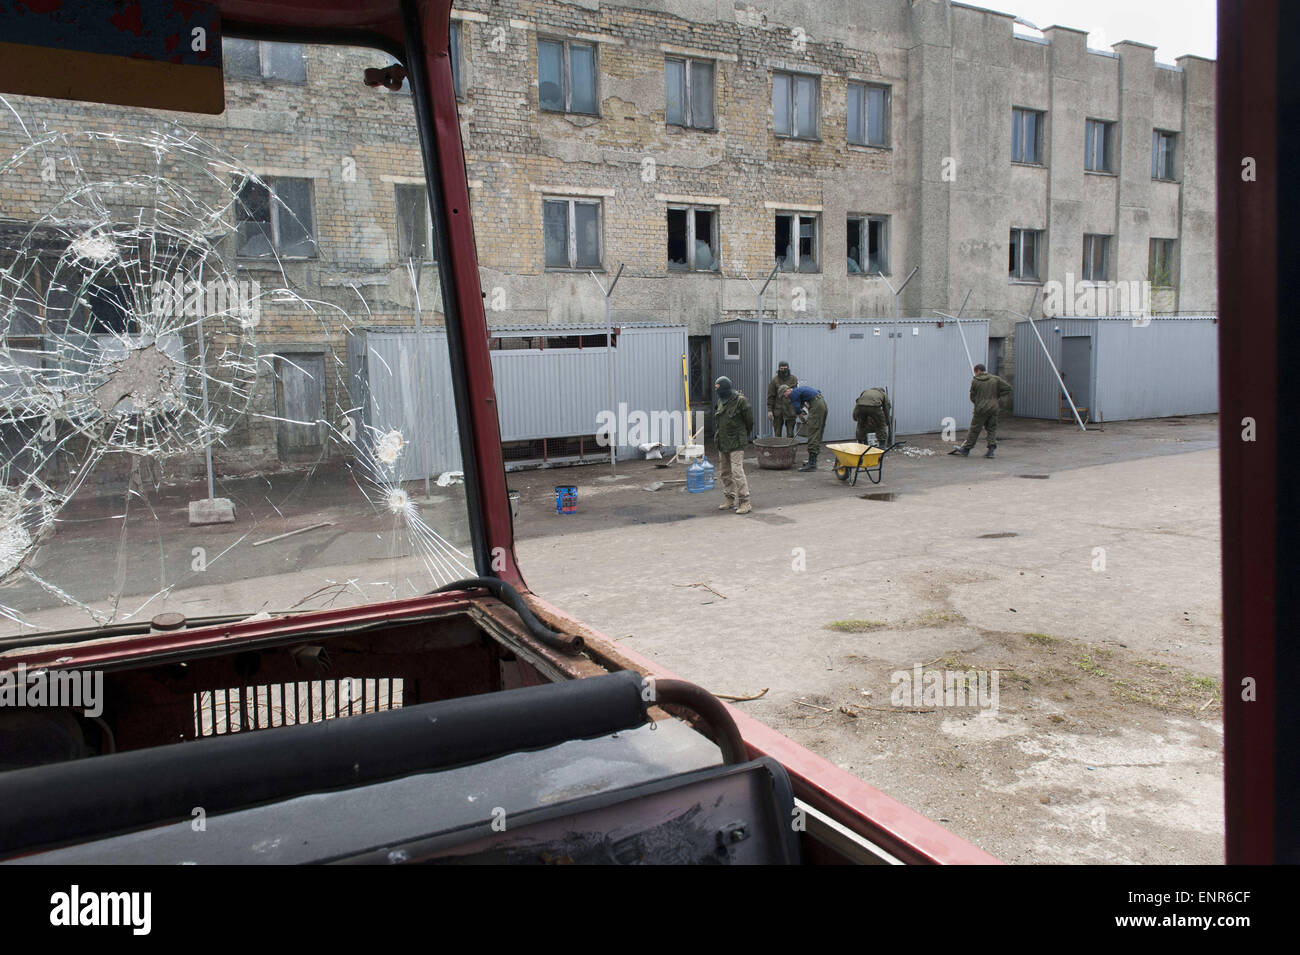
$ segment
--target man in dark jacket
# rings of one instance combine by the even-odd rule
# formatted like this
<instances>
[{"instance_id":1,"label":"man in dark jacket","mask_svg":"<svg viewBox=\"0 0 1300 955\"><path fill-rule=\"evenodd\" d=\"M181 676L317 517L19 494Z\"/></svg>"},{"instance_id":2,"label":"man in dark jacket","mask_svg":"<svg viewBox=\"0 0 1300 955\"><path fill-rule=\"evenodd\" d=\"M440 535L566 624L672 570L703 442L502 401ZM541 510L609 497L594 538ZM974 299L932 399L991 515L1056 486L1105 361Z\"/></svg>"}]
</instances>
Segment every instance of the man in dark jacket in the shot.
<instances>
[{"instance_id":1,"label":"man in dark jacket","mask_svg":"<svg viewBox=\"0 0 1300 955\"><path fill-rule=\"evenodd\" d=\"M804 465L798 469L803 472L817 471L817 462L828 411L827 405L820 390L804 385L796 388L782 387L781 395L789 400L796 414L805 422L804 430L808 440L807 446L808 458Z\"/></svg>"},{"instance_id":2,"label":"man in dark jacket","mask_svg":"<svg viewBox=\"0 0 1300 955\"><path fill-rule=\"evenodd\" d=\"M866 443L868 435L874 431L880 447L889 448L891 441L889 426L891 407L887 394L882 388L874 387L863 391L855 402L853 417L856 422L856 440L860 443Z\"/></svg>"},{"instance_id":3,"label":"man in dark jacket","mask_svg":"<svg viewBox=\"0 0 1300 955\"><path fill-rule=\"evenodd\" d=\"M798 379L790 372L788 362L782 360L778 365L778 371L769 383L767 391L767 418L773 426L773 434L778 437L782 436L783 428L790 437L794 437L796 424L794 411L788 398L782 398L779 393L781 387L786 386L794 388L799 385Z\"/></svg>"},{"instance_id":4,"label":"man in dark jacket","mask_svg":"<svg viewBox=\"0 0 1300 955\"><path fill-rule=\"evenodd\" d=\"M964 445L953 449L949 453L967 456L975 445L982 427L986 432L987 448L986 458L995 458L997 419L1001 400L1012 393L1011 386L1000 377L987 373L984 365L976 363L970 389L970 399L974 407L971 423Z\"/></svg>"},{"instance_id":5,"label":"man in dark jacket","mask_svg":"<svg viewBox=\"0 0 1300 955\"><path fill-rule=\"evenodd\" d=\"M751 513L750 493L743 467L745 449L754 426L753 412L748 399L740 392L734 389L729 378L720 376L715 382L716 401L714 406L715 436L719 454L718 474L722 482L725 499L718 509L723 510L735 508L737 514Z\"/></svg>"}]
</instances>

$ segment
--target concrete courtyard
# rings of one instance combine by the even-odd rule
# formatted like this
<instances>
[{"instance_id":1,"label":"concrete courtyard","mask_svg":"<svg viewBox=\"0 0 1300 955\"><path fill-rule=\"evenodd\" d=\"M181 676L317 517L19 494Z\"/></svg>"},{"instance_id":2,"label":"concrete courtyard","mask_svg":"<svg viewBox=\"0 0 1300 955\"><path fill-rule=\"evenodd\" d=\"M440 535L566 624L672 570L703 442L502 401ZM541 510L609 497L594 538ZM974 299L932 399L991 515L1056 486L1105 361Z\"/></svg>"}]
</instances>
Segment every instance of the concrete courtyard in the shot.
<instances>
[{"instance_id":1,"label":"concrete courtyard","mask_svg":"<svg viewBox=\"0 0 1300 955\"><path fill-rule=\"evenodd\" d=\"M950 457L936 435L909 440L930 456L887 455L882 485L843 486L831 473L765 472L748 463L755 511L746 517L715 509L722 494L686 494L680 484L644 491L653 481L686 475L643 463L619 468L625 479L602 481L609 467L515 475L512 484L523 493L518 552L532 588L630 647L718 694L763 697L735 704L1008 862L1217 863L1223 859L1220 669L1221 619L1217 439L1213 417L1120 423L1089 434L1054 423L1007 420L996 460ZM931 705L920 696L893 706L894 674L916 668L998 676L997 707ZM579 483L579 515L555 516L553 483Z\"/></svg>"},{"instance_id":2,"label":"concrete courtyard","mask_svg":"<svg viewBox=\"0 0 1300 955\"><path fill-rule=\"evenodd\" d=\"M997 460L951 457L939 436L920 436L886 457L882 484L850 487L834 478L825 455L816 474L748 468L755 510L747 516L716 510L722 493L687 494L684 468L622 461L613 480L608 466L512 472L508 483L521 494L516 547L530 588L606 634L717 694L756 698L736 705L1008 862L1222 862L1221 627L1217 425L1213 416L1120 423L1087 433L1055 422L1004 419ZM70 510L36 568L88 606L106 610L119 591L118 618L146 619L163 609L202 614L307 609L407 596L431 587L408 530L343 472L271 477L229 487L240 517L235 525L190 529L183 516L196 487L163 487L123 534L122 497L89 500ZM61 603L30 581L19 579L0 591L0 600L41 630L89 625L85 609ZM455 541L464 537L460 488L410 488L426 521ZM927 678L969 674L988 691L980 700L897 695L917 671ZM578 513L560 517L553 506L555 484L578 485ZM193 572L194 545L210 554L204 572ZM252 549L248 543L323 524Z\"/></svg>"}]
</instances>

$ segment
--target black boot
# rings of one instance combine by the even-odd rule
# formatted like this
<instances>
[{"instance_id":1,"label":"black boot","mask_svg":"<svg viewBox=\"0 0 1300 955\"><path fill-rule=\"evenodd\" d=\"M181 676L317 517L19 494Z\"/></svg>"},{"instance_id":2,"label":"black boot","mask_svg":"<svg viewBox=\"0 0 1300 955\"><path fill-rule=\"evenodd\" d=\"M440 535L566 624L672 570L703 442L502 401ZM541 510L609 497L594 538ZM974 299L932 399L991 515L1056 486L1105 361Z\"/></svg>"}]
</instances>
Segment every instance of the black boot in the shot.
<instances>
[{"instance_id":1,"label":"black boot","mask_svg":"<svg viewBox=\"0 0 1300 955\"><path fill-rule=\"evenodd\" d=\"M985 454L985 458L991 458L989 459L995 458L995 451L993 448L989 448Z\"/></svg>"},{"instance_id":2,"label":"black boot","mask_svg":"<svg viewBox=\"0 0 1300 955\"><path fill-rule=\"evenodd\" d=\"M804 465L798 469L802 472L811 472L817 470L817 462L818 454L810 452L807 460Z\"/></svg>"}]
</instances>

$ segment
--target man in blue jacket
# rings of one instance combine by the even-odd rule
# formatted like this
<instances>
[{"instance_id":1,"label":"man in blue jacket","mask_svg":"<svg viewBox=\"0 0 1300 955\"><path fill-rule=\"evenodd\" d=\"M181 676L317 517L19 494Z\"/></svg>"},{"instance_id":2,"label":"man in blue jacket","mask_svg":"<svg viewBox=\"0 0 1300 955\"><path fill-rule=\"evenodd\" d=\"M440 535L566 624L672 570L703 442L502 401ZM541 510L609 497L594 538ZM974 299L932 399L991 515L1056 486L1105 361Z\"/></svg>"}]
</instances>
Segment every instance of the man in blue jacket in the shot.
<instances>
[{"instance_id":1,"label":"man in blue jacket","mask_svg":"<svg viewBox=\"0 0 1300 955\"><path fill-rule=\"evenodd\" d=\"M807 385L801 385L792 389L787 386L781 389L780 396L788 398L797 417L804 421L804 428L808 441L807 447L808 455L807 461L799 470L803 472L817 471L817 461L821 446L821 441L827 416L827 405L820 391Z\"/></svg>"}]
</instances>

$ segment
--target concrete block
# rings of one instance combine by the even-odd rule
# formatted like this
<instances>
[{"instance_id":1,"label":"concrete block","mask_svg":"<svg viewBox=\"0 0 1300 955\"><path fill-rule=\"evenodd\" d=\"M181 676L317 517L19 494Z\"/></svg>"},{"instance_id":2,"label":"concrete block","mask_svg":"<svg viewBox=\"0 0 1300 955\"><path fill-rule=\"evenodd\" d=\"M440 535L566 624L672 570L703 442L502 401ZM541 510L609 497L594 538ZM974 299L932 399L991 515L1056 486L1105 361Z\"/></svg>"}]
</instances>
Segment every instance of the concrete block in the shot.
<instances>
[{"instance_id":1,"label":"concrete block","mask_svg":"<svg viewBox=\"0 0 1300 955\"><path fill-rule=\"evenodd\" d=\"M206 499L189 502L189 522L191 526L216 524L221 523L233 523L235 519L235 512L233 504L228 498Z\"/></svg>"}]
</instances>

